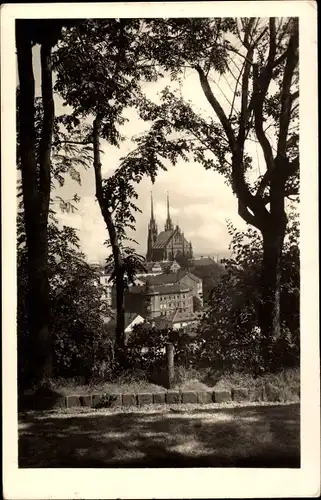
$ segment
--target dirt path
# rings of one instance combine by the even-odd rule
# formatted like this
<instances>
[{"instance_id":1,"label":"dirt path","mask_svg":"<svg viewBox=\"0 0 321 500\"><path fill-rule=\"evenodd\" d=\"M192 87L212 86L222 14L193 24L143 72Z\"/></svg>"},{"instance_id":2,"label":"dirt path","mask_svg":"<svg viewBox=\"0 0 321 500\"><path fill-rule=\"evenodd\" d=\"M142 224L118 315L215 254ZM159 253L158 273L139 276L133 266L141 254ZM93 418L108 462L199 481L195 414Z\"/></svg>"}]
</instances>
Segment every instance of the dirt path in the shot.
<instances>
[{"instance_id":1,"label":"dirt path","mask_svg":"<svg viewBox=\"0 0 321 500\"><path fill-rule=\"evenodd\" d=\"M68 411L52 413L31 413L19 416L19 467L26 467L225 467L300 467L300 432L299 423L300 413L298 404L279 405L223 406L212 405L194 407L180 406L124 410Z\"/></svg>"}]
</instances>

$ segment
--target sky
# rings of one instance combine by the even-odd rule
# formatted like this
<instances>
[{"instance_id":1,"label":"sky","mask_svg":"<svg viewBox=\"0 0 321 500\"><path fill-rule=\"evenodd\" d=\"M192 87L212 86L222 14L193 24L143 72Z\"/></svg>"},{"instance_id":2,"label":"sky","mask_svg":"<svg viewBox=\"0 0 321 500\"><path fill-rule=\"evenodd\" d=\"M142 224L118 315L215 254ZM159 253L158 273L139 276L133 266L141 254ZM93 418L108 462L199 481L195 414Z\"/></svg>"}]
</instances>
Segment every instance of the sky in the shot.
<instances>
[{"instance_id":1,"label":"sky","mask_svg":"<svg viewBox=\"0 0 321 500\"><path fill-rule=\"evenodd\" d=\"M154 202L154 211L159 230L163 229L166 217L166 197L168 191L170 200L170 212L174 225L178 224L185 234L186 238L192 242L194 253L200 255L214 255L220 258L230 255L229 249L230 237L227 230L227 220L231 221L237 228L243 229L247 226L237 213L237 201L230 188L219 173L205 170L200 163L180 161L176 166L169 165L168 171L159 173L154 185L146 178L137 187L138 198L137 204L143 213L137 213L135 234L130 234L138 243L137 251L145 256L147 244L147 228L150 216L150 199L152 191ZM81 197L74 214L58 211L57 215L61 224L69 225L77 229L83 251L90 262L102 262L110 252L104 243L108 236L95 196L94 173L93 168L81 172L81 187L67 176L64 187L56 189L55 195L70 200L76 192ZM119 159L129 152L133 144L130 137L146 130L147 125L137 115L133 109L127 109L126 114L128 121L120 130L128 139L118 148L109 145L102 140L101 148L104 153L102 157L102 171L104 177L111 175L119 163ZM213 112L201 90L197 73L191 69L187 71L181 89L184 98L191 101L193 106L204 115L213 116ZM142 88L148 97L157 102L159 92L168 84L174 86L170 79L166 77L156 82L143 84ZM231 83L227 79L215 85L215 92L223 108L227 109ZM36 92L40 94L40 78L39 47L35 46L33 60L36 85ZM67 112L59 97L55 95L55 109L56 115ZM255 145L251 152L255 164L259 168L261 153Z\"/></svg>"}]
</instances>

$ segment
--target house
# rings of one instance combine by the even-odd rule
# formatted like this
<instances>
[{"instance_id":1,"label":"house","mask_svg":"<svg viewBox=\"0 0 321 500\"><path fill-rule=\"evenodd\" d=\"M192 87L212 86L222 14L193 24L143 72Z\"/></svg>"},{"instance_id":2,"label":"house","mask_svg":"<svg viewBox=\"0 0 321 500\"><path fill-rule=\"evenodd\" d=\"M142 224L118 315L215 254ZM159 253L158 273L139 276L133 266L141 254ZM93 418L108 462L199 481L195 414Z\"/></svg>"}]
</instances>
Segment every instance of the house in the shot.
<instances>
[{"instance_id":1,"label":"house","mask_svg":"<svg viewBox=\"0 0 321 500\"><path fill-rule=\"evenodd\" d=\"M112 304L112 288L113 284L110 280L111 274L107 273L105 269L101 269L99 280L101 285L103 285L104 289L104 292L102 298L106 303L109 306L113 305Z\"/></svg>"},{"instance_id":2,"label":"house","mask_svg":"<svg viewBox=\"0 0 321 500\"><path fill-rule=\"evenodd\" d=\"M106 272L105 270L102 270L100 276L100 283L104 288L104 292L102 296L102 300L106 301L107 306L112 306L113 302L113 297L112 299L113 294L114 284L110 279L111 278L111 274ZM141 280L139 276L146 276L145 274L141 274L136 276L134 282L135 280L135 285L141 286L145 284L145 280ZM133 284L129 283L129 287L133 286Z\"/></svg>"},{"instance_id":3,"label":"house","mask_svg":"<svg viewBox=\"0 0 321 500\"><path fill-rule=\"evenodd\" d=\"M197 328L202 317L202 313L188 313L182 312L177 310L165 317L161 316L152 320L151 325L156 328L169 328L175 331L182 330L187 332L191 332Z\"/></svg>"},{"instance_id":4,"label":"house","mask_svg":"<svg viewBox=\"0 0 321 500\"><path fill-rule=\"evenodd\" d=\"M127 333L131 333L133 329L136 325L144 323L145 319L141 316L135 313L131 313L125 312L125 316L124 319L125 323L125 327L124 332ZM116 326L116 312L115 310L111 316L110 316L106 322L108 325L108 329L111 330L115 328Z\"/></svg>"},{"instance_id":5,"label":"house","mask_svg":"<svg viewBox=\"0 0 321 500\"><path fill-rule=\"evenodd\" d=\"M146 272L144 273L137 273L136 277L139 278L143 276L156 276L165 273L173 272L177 272L182 267L174 260L175 261L171 261L163 260L165 261L155 262L146 262L145 264L146 268Z\"/></svg>"},{"instance_id":6,"label":"house","mask_svg":"<svg viewBox=\"0 0 321 500\"><path fill-rule=\"evenodd\" d=\"M154 318L158 316L165 316L178 309L187 312L193 312L193 296L192 289L184 283L166 283L153 285L147 280L144 286L133 286L124 292L124 304L126 312L136 313L145 318ZM113 304L115 307L115 294L113 294Z\"/></svg>"},{"instance_id":7,"label":"house","mask_svg":"<svg viewBox=\"0 0 321 500\"><path fill-rule=\"evenodd\" d=\"M180 268L177 272L168 273L164 273L156 276L140 276L141 281L149 282L153 286L174 284L179 283L183 284L191 288L193 296L197 296L203 305L203 290L202 279L187 271Z\"/></svg>"},{"instance_id":8,"label":"house","mask_svg":"<svg viewBox=\"0 0 321 500\"><path fill-rule=\"evenodd\" d=\"M125 334L131 333L133 329L136 325L144 323L145 319L141 316L139 314L133 313L125 313Z\"/></svg>"},{"instance_id":9,"label":"house","mask_svg":"<svg viewBox=\"0 0 321 500\"><path fill-rule=\"evenodd\" d=\"M178 262L174 260L170 266L169 268L169 272L173 273L178 272L181 268L181 266L177 263Z\"/></svg>"}]
</instances>

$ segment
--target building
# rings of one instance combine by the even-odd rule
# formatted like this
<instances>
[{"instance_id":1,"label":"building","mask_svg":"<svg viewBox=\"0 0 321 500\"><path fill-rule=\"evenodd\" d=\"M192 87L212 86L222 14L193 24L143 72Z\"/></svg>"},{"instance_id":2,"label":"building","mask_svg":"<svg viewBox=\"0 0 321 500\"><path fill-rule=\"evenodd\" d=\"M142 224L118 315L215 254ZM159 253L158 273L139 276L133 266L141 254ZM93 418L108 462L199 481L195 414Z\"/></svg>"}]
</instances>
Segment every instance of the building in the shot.
<instances>
[{"instance_id":1,"label":"building","mask_svg":"<svg viewBox=\"0 0 321 500\"><path fill-rule=\"evenodd\" d=\"M167 194L167 217L164 228L164 231L158 232L158 227L154 216L153 199L151 196L151 215L148 227L147 250L146 260L149 262L172 261L179 255L183 255L189 258L193 257L192 243L187 241L183 233L178 225L174 226L170 216L169 198Z\"/></svg>"},{"instance_id":2,"label":"building","mask_svg":"<svg viewBox=\"0 0 321 500\"><path fill-rule=\"evenodd\" d=\"M151 321L151 326L160 329L167 328L171 329L175 331L180 330L191 333L196 330L199 324L202 317L203 317L203 313L199 312L188 313L176 311L166 316L161 316L152 320Z\"/></svg>"},{"instance_id":3,"label":"building","mask_svg":"<svg viewBox=\"0 0 321 500\"><path fill-rule=\"evenodd\" d=\"M112 306L113 304L113 295L114 283L110 280L111 274L107 272L103 269L101 272L100 277L100 283L104 288L104 292L102 296L102 300L104 300L108 306ZM140 274L136 276L135 280L135 284L138 285L143 285L145 284L145 280L140 279L140 276L147 276L144 274ZM134 286L131 284L129 284L129 287Z\"/></svg>"},{"instance_id":4,"label":"building","mask_svg":"<svg viewBox=\"0 0 321 500\"><path fill-rule=\"evenodd\" d=\"M148 282L151 286L166 285L171 285L178 283L183 284L187 286L191 289L192 296L198 297L203 305L203 290L202 279L187 271L180 268L177 272L172 272L160 274L152 276L140 276L138 280Z\"/></svg>"},{"instance_id":5,"label":"building","mask_svg":"<svg viewBox=\"0 0 321 500\"><path fill-rule=\"evenodd\" d=\"M126 312L134 312L145 317L156 317L157 315L164 316L173 311L180 310L183 312L194 311L194 304L193 297L198 297L202 307L203 303L203 289L202 280L198 277L187 271L181 269L175 273L165 273L154 275L140 275L136 280L136 284L130 286L125 293L124 304ZM116 308L116 295L115 286L112 289L112 307ZM150 309L146 309L147 305L147 296L151 295L150 302Z\"/></svg>"},{"instance_id":6,"label":"building","mask_svg":"<svg viewBox=\"0 0 321 500\"><path fill-rule=\"evenodd\" d=\"M145 263L146 271L145 273L137 273L135 277L139 278L143 276L154 276L159 275L165 273L170 273L175 272L181 269L181 267L175 260L173 261L168 261L164 260L166 261L154 262L147 262Z\"/></svg>"},{"instance_id":7,"label":"building","mask_svg":"<svg viewBox=\"0 0 321 500\"><path fill-rule=\"evenodd\" d=\"M100 273L100 278L99 276L100 283L104 288L104 292L102 298L106 303L109 306L113 305L112 304L112 288L113 284L110 280L110 275L111 274L107 273L103 268Z\"/></svg>"},{"instance_id":8,"label":"building","mask_svg":"<svg viewBox=\"0 0 321 500\"><path fill-rule=\"evenodd\" d=\"M146 319L151 319L160 316L166 316L178 310L187 313L193 313L193 293L192 288L183 283L173 283L153 285L147 280L144 286L133 286L125 292L124 301L124 305L126 312L130 312L138 314ZM115 294L112 298L115 299Z\"/></svg>"},{"instance_id":9,"label":"building","mask_svg":"<svg viewBox=\"0 0 321 500\"><path fill-rule=\"evenodd\" d=\"M135 313L125 313L125 334L133 333L132 332L134 327L145 322L145 319L141 316Z\"/></svg>"}]
</instances>

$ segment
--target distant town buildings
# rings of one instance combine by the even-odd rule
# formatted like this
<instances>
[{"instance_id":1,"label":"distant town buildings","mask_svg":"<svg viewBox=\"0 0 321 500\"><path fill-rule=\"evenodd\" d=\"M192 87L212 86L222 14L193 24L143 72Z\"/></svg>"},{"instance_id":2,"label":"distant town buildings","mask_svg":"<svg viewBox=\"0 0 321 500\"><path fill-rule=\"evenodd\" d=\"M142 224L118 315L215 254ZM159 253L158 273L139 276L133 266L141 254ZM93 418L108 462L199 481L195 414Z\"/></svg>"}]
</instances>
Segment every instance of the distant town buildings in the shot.
<instances>
[{"instance_id":1,"label":"distant town buildings","mask_svg":"<svg viewBox=\"0 0 321 500\"><path fill-rule=\"evenodd\" d=\"M151 285L149 279L144 286L132 286L129 290L125 292L125 300L124 302L125 310L129 312L134 312L141 315L147 319L156 318L159 316L165 316L178 310L182 311L186 313L193 313L193 297L191 288L184 284L179 282L155 285ZM113 306L115 305L113 300Z\"/></svg>"},{"instance_id":2,"label":"distant town buildings","mask_svg":"<svg viewBox=\"0 0 321 500\"><path fill-rule=\"evenodd\" d=\"M202 312L185 313L180 311L176 311L166 316L160 316L150 321L151 326L157 328L163 329L164 328L169 328L173 330L180 330L182 329L191 333L198 325L200 320L204 313Z\"/></svg>"},{"instance_id":3,"label":"distant town buildings","mask_svg":"<svg viewBox=\"0 0 321 500\"><path fill-rule=\"evenodd\" d=\"M146 265L146 272L137 273L134 285L130 285L124 296L124 305L126 313L126 331L130 332L134 325L143 322L148 323L154 327L169 327L173 329L193 329L198 323L203 313L204 300L208 300L211 288L215 285L216 280L224 271L224 267L211 257L193 257L192 242L187 241L182 230L178 225L174 228L170 214L169 198L167 194L167 216L164 231L159 232L154 214L153 201L151 197L151 214L148 226ZM104 285L105 293L103 298L112 309L116 309L116 293L109 274L102 270L100 280L101 284Z\"/></svg>"}]
</instances>

